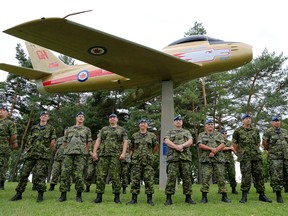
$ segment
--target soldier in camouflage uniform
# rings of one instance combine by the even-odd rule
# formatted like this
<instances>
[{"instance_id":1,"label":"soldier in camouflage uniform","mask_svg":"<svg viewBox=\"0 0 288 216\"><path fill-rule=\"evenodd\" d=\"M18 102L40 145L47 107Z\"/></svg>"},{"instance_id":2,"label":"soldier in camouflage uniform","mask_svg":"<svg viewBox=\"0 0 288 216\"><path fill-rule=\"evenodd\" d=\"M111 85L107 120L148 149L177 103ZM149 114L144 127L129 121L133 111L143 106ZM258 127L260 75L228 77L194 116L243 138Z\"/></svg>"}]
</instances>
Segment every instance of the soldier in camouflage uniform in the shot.
<instances>
[{"instance_id":1,"label":"soldier in camouflage uniform","mask_svg":"<svg viewBox=\"0 0 288 216\"><path fill-rule=\"evenodd\" d=\"M137 197L140 192L140 182L142 177L144 178L145 188L145 194L147 194L147 204L154 205L152 198L152 194L154 193L153 183L154 185L153 155L157 150L159 143L155 134L148 131L148 123L145 119L141 119L139 123L139 132L132 134L130 152L131 150L133 164L131 170L131 189L132 199L128 204L137 204Z\"/></svg>"},{"instance_id":2,"label":"soldier in camouflage uniform","mask_svg":"<svg viewBox=\"0 0 288 216\"><path fill-rule=\"evenodd\" d=\"M242 118L243 125L236 129L233 134L233 146L237 154L238 160L240 163L240 168L242 176L241 187L242 193L242 197L239 203L243 203L247 202L247 195L250 189L251 185L251 177L253 177L254 186L259 194L259 200L266 202L273 202L268 198L266 197L264 192L265 190L264 182L264 178L262 170L262 157L260 149L259 150L260 144L260 135L258 129L251 126L251 118L249 114L243 114L241 118Z\"/></svg>"},{"instance_id":3,"label":"soldier in camouflage uniform","mask_svg":"<svg viewBox=\"0 0 288 216\"><path fill-rule=\"evenodd\" d=\"M126 191L126 189L129 183L130 175L130 169L131 159L130 152L127 150L126 152L124 160L121 161L121 175L122 189L122 193L124 194L128 193ZM129 149L129 143L128 141L128 145L127 149L128 149Z\"/></svg>"},{"instance_id":4,"label":"soldier in camouflage uniform","mask_svg":"<svg viewBox=\"0 0 288 216\"><path fill-rule=\"evenodd\" d=\"M264 149L268 151L268 155L270 175L270 185L276 193L276 201L279 203L284 203L281 195L281 191L283 188L284 182L284 178L287 178L288 174L288 133L286 129L281 128L281 124L279 116L272 116L272 127L266 130L262 138L262 142Z\"/></svg>"},{"instance_id":5,"label":"soldier in camouflage uniform","mask_svg":"<svg viewBox=\"0 0 288 216\"><path fill-rule=\"evenodd\" d=\"M11 151L11 149L15 150L18 146L17 141L17 132L15 124L12 121L8 119L8 114L9 114L7 106L5 106L1 104L0 107L0 190L4 190L4 185L6 177L6 173L8 168L8 164L9 158Z\"/></svg>"},{"instance_id":6,"label":"soldier in camouflage uniform","mask_svg":"<svg viewBox=\"0 0 288 216\"><path fill-rule=\"evenodd\" d=\"M64 142L66 127L63 134L63 136L57 139L55 147L56 151L55 149L56 152L54 156L54 161L52 166L52 170L51 174L52 178L51 178L49 191L54 191L55 185L57 185L58 182L60 178L61 174L61 167L64 157L64 147L63 142Z\"/></svg>"},{"instance_id":7,"label":"soldier in camouflage uniform","mask_svg":"<svg viewBox=\"0 0 288 216\"><path fill-rule=\"evenodd\" d=\"M225 170L225 164L224 166L225 160L224 154L222 151L225 146L223 137L222 137L221 133L214 131L214 123L212 119L207 119L205 123L205 131L199 134L197 143L199 150L199 159L201 163L202 175L202 186L201 190L202 194L202 198L201 203L208 203L207 193L209 192L209 186L210 186L209 182L211 178L213 172L215 172L217 180L218 188L219 192L223 195L221 201L228 203L230 201L227 196L227 190L225 184L224 174Z\"/></svg>"},{"instance_id":8,"label":"soldier in camouflage uniform","mask_svg":"<svg viewBox=\"0 0 288 216\"><path fill-rule=\"evenodd\" d=\"M85 192L90 192L90 187L94 178L96 178L97 165L97 161L94 161L93 156L93 150L94 146L92 144L91 147L89 151L89 156L87 162L88 166L87 167L87 175L85 179L85 182L86 188Z\"/></svg>"},{"instance_id":9,"label":"soldier in camouflage uniform","mask_svg":"<svg viewBox=\"0 0 288 216\"><path fill-rule=\"evenodd\" d=\"M90 128L84 126L85 116L83 112L78 112L76 115L76 123L74 126L68 127L64 136L64 159L62 163L61 169L60 188L61 195L58 200L60 202L66 201L66 195L70 185L72 173L74 174L75 182L75 188L77 192L76 198L76 202L83 202L82 197L82 193L84 190L84 167L86 163L88 154L91 144L92 140L92 136Z\"/></svg>"},{"instance_id":10,"label":"soldier in camouflage uniform","mask_svg":"<svg viewBox=\"0 0 288 216\"><path fill-rule=\"evenodd\" d=\"M29 134L25 148L24 158L24 162L23 166L21 170L19 183L16 189L17 192L15 196L11 198L11 201L22 200L22 194L25 190L30 173L34 167L35 169L35 181L36 187L38 194L37 202L43 202L43 195L46 190L46 185L45 181L48 174L48 169L51 158L52 153L55 148L55 142L56 136L55 129L52 125L48 124L49 114L46 110L40 113L40 123L36 125L32 126L31 130Z\"/></svg>"},{"instance_id":11,"label":"soldier in camouflage uniform","mask_svg":"<svg viewBox=\"0 0 288 216\"><path fill-rule=\"evenodd\" d=\"M179 174L183 182L183 193L186 197L185 202L189 204L196 204L191 198L192 192L192 155L190 150L190 146L191 146L193 142L191 133L187 130L182 128L183 123L181 115L177 115L174 119L174 126L175 128L168 131L164 138L164 142L168 145L167 162L167 181L165 190L166 198L165 205L172 205L172 196L175 192L176 182Z\"/></svg>"},{"instance_id":12,"label":"soldier in camouflage uniform","mask_svg":"<svg viewBox=\"0 0 288 216\"><path fill-rule=\"evenodd\" d=\"M235 179L236 172L235 171L235 164L233 154L232 152L236 153L235 152L235 150L232 144L232 141L229 141L227 138L227 130L223 128L221 131L225 146L223 149L223 151L225 159L225 168L226 172L225 173L227 174L230 185L230 186L232 189L232 194L238 194L238 192L236 190L237 183Z\"/></svg>"},{"instance_id":13,"label":"soldier in camouflage uniform","mask_svg":"<svg viewBox=\"0 0 288 216\"><path fill-rule=\"evenodd\" d=\"M102 203L102 196L105 190L105 181L109 168L111 173L112 185L114 196L114 202L120 204L121 178L121 161L124 160L126 152L128 145L128 136L126 130L118 125L118 118L116 114L111 114L109 117L109 126L106 126L101 129L97 136L97 139L94 146L93 155L94 160L98 161L97 170L96 189L97 196L93 203ZM99 150L99 158L98 155L98 148Z\"/></svg>"}]
</instances>

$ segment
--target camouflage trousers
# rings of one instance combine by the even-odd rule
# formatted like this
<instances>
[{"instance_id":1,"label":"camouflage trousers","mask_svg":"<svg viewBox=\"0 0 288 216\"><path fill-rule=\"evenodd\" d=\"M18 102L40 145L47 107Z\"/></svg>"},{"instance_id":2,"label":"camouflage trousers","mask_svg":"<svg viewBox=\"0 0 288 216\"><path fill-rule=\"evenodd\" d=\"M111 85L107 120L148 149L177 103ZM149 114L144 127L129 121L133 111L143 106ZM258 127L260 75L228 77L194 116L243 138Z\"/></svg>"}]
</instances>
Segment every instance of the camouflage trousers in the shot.
<instances>
[{"instance_id":1,"label":"camouflage trousers","mask_svg":"<svg viewBox=\"0 0 288 216\"><path fill-rule=\"evenodd\" d=\"M262 160L250 160L246 161L240 161L240 168L242 177L241 184L241 190L247 192L250 190L251 186L251 175L253 179L254 186L256 189L257 193L266 191L265 190L264 182L264 178L262 170L263 165L262 164Z\"/></svg>"},{"instance_id":2,"label":"camouflage trousers","mask_svg":"<svg viewBox=\"0 0 288 216\"><path fill-rule=\"evenodd\" d=\"M84 170L84 167L86 163L86 155L78 154L73 154L71 155L65 155L61 168L60 187L60 191L63 192L67 192L69 189L71 182L71 177L74 176L75 184L75 190L79 192L83 192L84 190L84 178L83 174Z\"/></svg>"},{"instance_id":3,"label":"camouflage trousers","mask_svg":"<svg viewBox=\"0 0 288 216\"><path fill-rule=\"evenodd\" d=\"M105 190L106 177L108 173L108 172L110 168L110 173L112 181L112 185L113 193L120 193L121 189L121 181L120 177L121 171L121 162L117 156L103 156L99 158L97 166L96 188L96 193L101 193L103 194Z\"/></svg>"},{"instance_id":4,"label":"camouflage trousers","mask_svg":"<svg viewBox=\"0 0 288 216\"><path fill-rule=\"evenodd\" d=\"M52 170L51 174L52 178L51 179L50 184L52 184L56 185L58 182L60 178L61 174L61 169L62 161L54 161L52 166Z\"/></svg>"},{"instance_id":5,"label":"camouflage trousers","mask_svg":"<svg viewBox=\"0 0 288 216\"><path fill-rule=\"evenodd\" d=\"M225 179L227 179L229 181L230 185L231 188L236 187L237 183L235 179L236 174L235 169L235 164L230 162L228 163L226 163L224 164L225 168Z\"/></svg>"},{"instance_id":6,"label":"camouflage trousers","mask_svg":"<svg viewBox=\"0 0 288 216\"><path fill-rule=\"evenodd\" d=\"M6 175L8 168L9 154L0 154L0 181L5 181L6 179Z\"/></svg>"},{"instance_id":7,"label":"camouflage trousers","mask_svg":"<svg viewBox=\"0 0 288 216\"><path fill-rule=\"evenodd\" d=\"M224 163L212 162L214 163L201 163L202 173L202 183L201 192L209 192L210 182L213 172L215 172L215 176L217 180L218 190L221 193L227 193L226 184L225 186L225 181L224 177L225 169Z\"/></svg>"},{"instance_id":8,"label":"camouflage trousers","mask_svg":"<svg viewBox=\"0 0 288 216\"><path fill-rule=\"evenodd\" d=\"M275 191L280 191L283 189L284 183L285 182L287 182L288 174L288 160L282 159L277 160L271 159L269 160L270 178L270 185L273 189Z\"/></svg>"},{"instance_id":9,"label":"camouflage trousers","mask_svg":"<svg viewBox=\"0 0 288 216\"><path fill-rule=\"evenodd\" d=\"M139 194L140 192L140 182L143 178L145 185L145 194L153 194L154 192L153 183L154 185L154 170L152 166L153 165L141 164L136 164L134 163L131 168L131 191L129 191L133 194Z\"/></svg>"},{"instance_id":10,"label":"camouflage trousers","mask_svg":"<svg viewBox=\"0 0 288 216\"><path fill-rule=\"evenodd\" d=\"M173 162L169 162L167 166L167 181L165 190L165 194L175 194L176 181L180 175L181 180L182 178L183 183L182 188L183 186L183 194L192 195L192 170L191 163L190 161L186 161L180 160L181 161Z\"/></svg>"},{"instance_id":11,"label":"camouflage trousers","mask_svg":"<svg viewBox=\"0 0 288 216\"><path fill-rule=\"evenodd\" d=\"M94 176L96 179L97 163L98 162L95 162L89 159L88 164L87 170L87 174L85 180L85 185L87 186L91 186L91 185L93 182Z\"/></svg>"},{"instance_id":12,"label":"camouflage trousers","mask_svg":"<svg viewBox=\"0 0 288 216\"><path fill-rule=\"evenodd\" d=\"M49 159L38 159L26 158L24 161L23 166L20 173L20 179L18 185L15 190L18 192L24 192L27 185L29 175L33 169L34 167L34 183L37 191L41 191L45 192L46 190L46 185L45 181L48 174L48 168L50 161Z\"/></svg>"},{"instance_id":13,"label":"camouflage trousers","mask_svg":"<svg viewBox=\"0 0 288 216\"><path fill-rule=\"evenodd\" d=\"M130 163L125 162L121 162L121 177L122 187L125 188L128 186L130 177Z\"/></svg>"}]
</instances>

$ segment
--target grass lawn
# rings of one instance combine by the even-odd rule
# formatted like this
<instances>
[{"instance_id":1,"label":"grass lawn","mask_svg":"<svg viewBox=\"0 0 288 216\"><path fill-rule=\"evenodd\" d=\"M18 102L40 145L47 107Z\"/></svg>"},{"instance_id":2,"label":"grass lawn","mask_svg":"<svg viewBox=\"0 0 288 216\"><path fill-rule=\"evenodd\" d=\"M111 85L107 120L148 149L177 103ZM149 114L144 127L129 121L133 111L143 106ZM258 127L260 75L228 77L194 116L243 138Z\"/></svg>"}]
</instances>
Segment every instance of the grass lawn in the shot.
<instances>
[{"instance_id":1,"label":"grass lawn","mask_svg":"<svg viewBox=\"0 0 288 216\"><path fill-rule=\"evenodd\" d=\"M237 195L231 194L230 187L228 196L232 203L226 203L221 202L221 195L217 194L217 185L211 185L208 197L209 202L206 204L200 204L201 196L200 185L193 185L193 194L192 198L198 203L195 205L191 205L184 203L185 196L182 193L182 188L180 185L173 198L173 205L169 206L164 206L165 199L166 197L163 190L159 190L157 184L155 187L155 192L153 199L155 206L151 206L146 203L146 196L144 193L144 185L141 189L141 193L138 197L138 204L134 205L126 205L131 199L131 193L121 194L120 198L123 204L116 204L112 201L114 197L112 193L111 185L106 185L106 191L103 197L103 202L99 204L94 204L93 201L96 197L95 191L95 185L90 186L93 192L87 193L83 193L82 197L84 201L82 204L75 201L76 193L74 186L67 194L67 201L62 203L57 201L60 195L58 188L59 184L55 187L55 191L49 191L44 194L44 200L41 204L36 202L37 196L37 192L31 190L32 184L28 183L26 190L22 196L22 200L13 202L9 199L16 194L14 190L18 184L9 182L5 184L5 190L0 192L0 215L9 216L15 215L20 216L30 216L37 215L42 216L89 215L99 215L104 216L121 215L125 216L155 215L163 216L170 215L203 215L207 216L212 215L217 215L221 216L228 215L258 216L266 215L273 216L288 215L288 193L283 193L284 204L280 204L275 201L276 196L272 191L268 183L266 186L266 195L274 201L271 203L265 203L258 200L258 195L253 187L248 196L248 202L244 204L238 203L241 197L241 193ZM240 192L239 185L236 189Z\"/></svg>"}]
</instances>

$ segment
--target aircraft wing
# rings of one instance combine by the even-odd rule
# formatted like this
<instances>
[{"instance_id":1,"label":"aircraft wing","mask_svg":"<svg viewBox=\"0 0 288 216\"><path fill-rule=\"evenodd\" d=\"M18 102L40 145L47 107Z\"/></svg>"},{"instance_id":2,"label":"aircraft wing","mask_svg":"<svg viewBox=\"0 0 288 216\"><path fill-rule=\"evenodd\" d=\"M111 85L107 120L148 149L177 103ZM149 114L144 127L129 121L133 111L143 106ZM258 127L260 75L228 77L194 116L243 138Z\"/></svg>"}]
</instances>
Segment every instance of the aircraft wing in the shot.
<instances>
[{"instance_id":1,"label":"aircraft wing","mask_svg":"<svg viewBox=\"0 0 288 216\"><path fill-rule=\"evenodd\" d=\"M15 74L25 78L34 80L41 79L43 77L48 76L46 75L51 75L51 73L40 71L28 68L15 66L13 65L6 64L0 63L0 69L7 71L8 71ZM34 72L36 71L37 73Z\"/></svg>"},{"instance_id":2,"label":"aircraft wing","mask_svg":"<svg viewBox=\"0 0 288 216\"><path fill-rule=\"evenodd\" d=\"M141 45L86 26L61 18L44 18L21 24L6 30L4 32L17 37L42 46L82 61L112 72L130 79L145 81L149 82L154 81L170 80L177 81L185 80L185 76L189 71L191 76L191 72L200 67L199 65L184 61L173 56Z\"/></svg>"}]
</instances>

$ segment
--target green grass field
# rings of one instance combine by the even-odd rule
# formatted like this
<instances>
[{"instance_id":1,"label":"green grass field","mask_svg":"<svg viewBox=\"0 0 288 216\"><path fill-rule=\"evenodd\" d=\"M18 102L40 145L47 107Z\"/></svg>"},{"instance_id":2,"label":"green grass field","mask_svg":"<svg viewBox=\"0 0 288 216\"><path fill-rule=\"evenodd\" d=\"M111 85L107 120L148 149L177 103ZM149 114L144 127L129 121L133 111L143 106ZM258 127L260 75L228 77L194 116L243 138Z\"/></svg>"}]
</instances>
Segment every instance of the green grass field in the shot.
<instances>
[{"instance_id":1,"label":"green grass field","mask_svg":"<svg viewBox=\"0 0 288 216\"><path fill-rule=\"evenodd\" d=\"M90 215L99 215L103 216L122 215L128 216L133 215L157 215L161 216L172 215L203 215L207 216L212 215L217 215L221 216L228 215L258 216L267 215L288 215L288 193L283 193L284 204L280 204L275 201L276 196L272 191L268 183L266 186L266 195L274 201L271 203L258 202L258 195L253 187L248 196L248 202L244 204L239 203L241 196L240 192L238 195L231 194L230 187L228 196L232 203L225 203L221 202L221 195L217 194L217 185L211 185L210 192L208 196L209 203L205 204L200 204L201 196L200 185L193 185L193 199L198 203L195 205L191 205L184 203L185 196L182 193L182 189L181 185L173 197L173 205L164 207L165 197L164 191L158 189L158 185L155 186L155 192L153 199L155 206L151 206L146 203L146 196L144 193L144 185L141 189L141 193L138 197L138 204L134 205L126 205L131 199L131 193L121 194L121 198L122 204L120 205L113 202L114 197L111 191L111 185L106 185L106 191L103 197L103 202L99 204L94 204L93 201L97 195L94 193L95 185L90 186L93 192L87 193L83 193L82 197L84 201L82 204L75 201L76 193L74 186L67 194L67 201L62 203L57 201L60 195L57 184L54 191L49 191L44 194L44 200L41 204L36 202L37 196L37 192L31 190L33 184L29 183L23 195L21 200L13 202L9 199L15 195L15 189L18 183L5 183L5 190L0 192L0 215L9 216L13 215L22 216L31 216L36 215L43 216ZM239 185L237 188L240 191Z\"/></svg>"}]
</instances>

